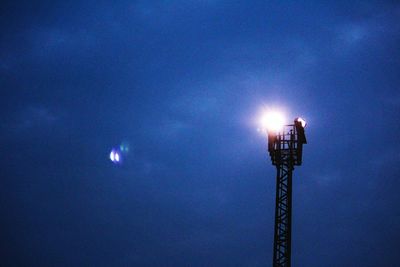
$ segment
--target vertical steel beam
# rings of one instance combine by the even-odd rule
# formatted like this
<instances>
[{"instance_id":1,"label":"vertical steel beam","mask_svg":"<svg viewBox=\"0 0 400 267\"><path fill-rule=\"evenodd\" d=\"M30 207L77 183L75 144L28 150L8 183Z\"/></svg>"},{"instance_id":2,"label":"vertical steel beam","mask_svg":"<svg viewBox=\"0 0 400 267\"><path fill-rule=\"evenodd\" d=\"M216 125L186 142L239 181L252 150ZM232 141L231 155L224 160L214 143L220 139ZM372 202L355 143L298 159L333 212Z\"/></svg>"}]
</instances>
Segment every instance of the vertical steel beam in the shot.
<instances>
[{"instance_id":1,"label":"vertical steel beam","mask_svg":"<svg viewBox=\"0 0 400 267\"><path fill-rule=\"evenodd\" d=\"M277 165L276 190L275 224L274 230L273 267L291 267L291 229L292 207L292 174L293 166L290 166L287 162L283 162Z\"/></svg>"}]
</instances>

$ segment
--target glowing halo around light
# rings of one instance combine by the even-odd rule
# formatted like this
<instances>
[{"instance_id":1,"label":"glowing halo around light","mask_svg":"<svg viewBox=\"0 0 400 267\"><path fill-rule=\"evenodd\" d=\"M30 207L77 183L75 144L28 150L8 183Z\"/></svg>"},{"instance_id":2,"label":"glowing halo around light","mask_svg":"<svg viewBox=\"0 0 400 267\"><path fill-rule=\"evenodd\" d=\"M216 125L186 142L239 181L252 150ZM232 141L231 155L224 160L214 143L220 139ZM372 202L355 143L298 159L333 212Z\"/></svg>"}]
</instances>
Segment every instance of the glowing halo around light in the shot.
<instances>
[{"instance_id":1,"label":"glowing halo around light","mask_svg":"<svg viewBox=\"0 0 400 267\"><path fill-rule=\"evenodd\" d=\"M260 129L263 131L272 132L278 132L282 129L285 124L286 120L284 115L280 112L276 111L267 111L262 114L259 120Z\"/></svg>"}]
</instances>

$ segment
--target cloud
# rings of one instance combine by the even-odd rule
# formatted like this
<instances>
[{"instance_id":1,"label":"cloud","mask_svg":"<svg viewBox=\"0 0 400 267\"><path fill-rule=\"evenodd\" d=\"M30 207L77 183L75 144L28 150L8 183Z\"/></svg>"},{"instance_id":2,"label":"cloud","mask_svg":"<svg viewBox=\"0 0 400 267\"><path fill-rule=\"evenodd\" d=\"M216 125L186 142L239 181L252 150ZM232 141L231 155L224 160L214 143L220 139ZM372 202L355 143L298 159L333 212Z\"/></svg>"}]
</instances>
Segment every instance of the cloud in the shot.
<instances>
[{"instance_id":1,"label":"cloud","mask_svg":"<svg viewBox=\"0 0 400 267\"><path fill-rule=\"evenodd\" d=\"M207 8L214 7L223 1L217 0L195 0L185 1L181 0L163 1L141 1L136 2L133 7L133 11L139 19L150 24L155 25L163 25L172 21L176 18L177 15L187 14L187 12L191 10L195 10L199 8Z\"/></svg>"},{"instance_id":2,"label":"cloud","mask_svg":"<svg viewBox=\"0 0 400 267\"><path fill-rule=\"evenodd\" d=\"M23 130L31 130L35 128L39 128L49 126L55 123L58 119L55 114L54 114L48 109L42 106L30 106L21 112L19 116L19 119L17 120L16 129L20 131Z\"/></svg>"},{"instance_id":3,"label":"cloud","mask_svg":"<svg viewBox=\"0 0 400 267\"><path fill-rule=\"evenodd\" d=\"M73 32L65 29L57 28L47 28L43 27L38 29L32 29L30 33L30 40L32 45L33 53L43 56L56 55L63 55L66 53L70 54L77 52L81 50L86 50L96 45L96 39L93 33L83 29Z\"/></svg>"},{"instance_id":4,"label":"cloud","mask_svg":"<svg viewBox=\"0 0 400 267\"><path fill-rule=\"evenodd\" d=\"M172 109L178 112L182 112L186 114L189 114L195 117L204 115L207 113L215 111L217 107L218 102L216 97L207 95L202 93L198 94L195 94L183 96L181 97L172 104Z\"/></svg>"},{"instance_id":5,"label":"cloud","mask_svg":"<svg viewBox=\"0 0 400 267\"><path fill-rule=\"evenodd\" d=\"M400 105L400 94L398 93L400 90L393 89L394 92L397 92L395 93L391 93L391 95L389 96L383 96L381 99L386 105L394 107L399 107Z\"/></svg>"},{"instance_id":6,"label":"cloud","mask_svg":"<svg viewBox=\"0 0 400 267\"><path fill-rule=\"evenodd\" d=\"M400 8L393 8L395 9L386 10L364 19L349 22L338 25L336 29L337 45L340 49L359 48L365 45L376 42L381 42L382 39L389 38L393 36L399 36L399 32L400 28L398 22L398 15Z\"/></svg>"},{"instance_id":7,"label":"cloud","mask_svg":"<svg viewBox=\"0 0 400 267\"><path fill-rule=\"evenodd\" d=\"M29 106L21 110L5 114L4 118L0 125L0 140L4 141L5 140L16 140L21 138L26 139L26 137L40 136L46 138L50 137L46 133L53 133L54 128L60 120L60 116L55 113L49 109L43 106L37 105Z\"/></svg>"},{"instance_id":8,"label":"cloud","mask_svg":"<svg viewBox=\"0 0 400 267\"><path fill-rule=\"evenodd\" d=\"M162 123L161 128L161 132L165 135L163 136L171 137L175 137L179 135L181 133L191 128L191 127L189 124L182 121L176 120L166 120Z\"/></svg>"},{"instance_id":9,"label":"cloud","mask_svg":"<svg viewBox=\"0 0 400 267\"><path fill-rule=\"evenodd\" d=\"M368 36L369 32L367 27L363 25L357 24L349 24L342 28L339 33L340 37L338 38L342 39L342 41L348 45L352 45L360 42Z\"/></svg>"}]
</instances>

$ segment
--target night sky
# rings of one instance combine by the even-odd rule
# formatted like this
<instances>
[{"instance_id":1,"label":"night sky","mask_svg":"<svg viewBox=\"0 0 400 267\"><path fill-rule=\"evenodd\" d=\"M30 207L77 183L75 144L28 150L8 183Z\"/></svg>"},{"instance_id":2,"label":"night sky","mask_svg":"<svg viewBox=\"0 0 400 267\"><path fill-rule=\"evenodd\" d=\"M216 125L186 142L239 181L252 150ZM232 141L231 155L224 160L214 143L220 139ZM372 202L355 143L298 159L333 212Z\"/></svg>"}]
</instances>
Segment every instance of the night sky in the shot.
<instances>
[{"instance_id":1,"label":"night sky","mask_svg":"<svg viewBox=\"0 0 400 267\"><path fill-rule=\"evenodd\" d=\"M286 112L288 123L298 116L304 117L308 123L306 130L308 144L304 146L303 165L294 170L292 257L292 266L400 266L400 70L400 4L396 1L263 1L186 0L140 1L3 1L0 8L0 150L0 266L271 266L275 200L275 170L268 157L266 136L257 131L257 118L263 108L277 108ZM110 151L122 144L130 150L123 154L123 162L114 165L109 158Z\"/></svg>"}]
</instances>

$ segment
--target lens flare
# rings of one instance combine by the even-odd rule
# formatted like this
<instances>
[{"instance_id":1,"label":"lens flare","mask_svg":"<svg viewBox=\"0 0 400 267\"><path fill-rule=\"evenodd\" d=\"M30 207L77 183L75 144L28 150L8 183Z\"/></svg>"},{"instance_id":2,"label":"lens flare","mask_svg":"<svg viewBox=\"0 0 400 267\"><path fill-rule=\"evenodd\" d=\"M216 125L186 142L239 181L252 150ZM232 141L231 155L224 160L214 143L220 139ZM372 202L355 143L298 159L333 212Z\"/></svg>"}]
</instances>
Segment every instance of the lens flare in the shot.
<instances>
[{"instance_id":1,"label":"lens flare","mask_svg":"<svg viewBox=\"0 0 400 267\"><path fill-rule=\"evenodd\" d=\"M120 152L118 150L112 149L112 151L110 153L109 157L112 162L118 164L116 163L120 163L122 159Z\"/></svg>"},{"instance_id":2,"label":"lens flare","mask_svg":"<svg viewBox=\"0 0 400 267\"><path fill-rule=\"evenodd\" d=\"M119 147L121 152L126 153L130 152L129 151L129 144L125 142L123 142Z\"/></svg>"},{"instance_id":3,"label":"lens flare","mask_svg":"<svg viewBox=\"0 0 400 267\"><path fill-rule=\"evenodd\" d=\"M112 147L111 151L109 155L110 160L115 164L120 165L126 163L126 160L130 151L129 143L125 141L120 144L116 146Z\"/></svg>"}]
</instances>

